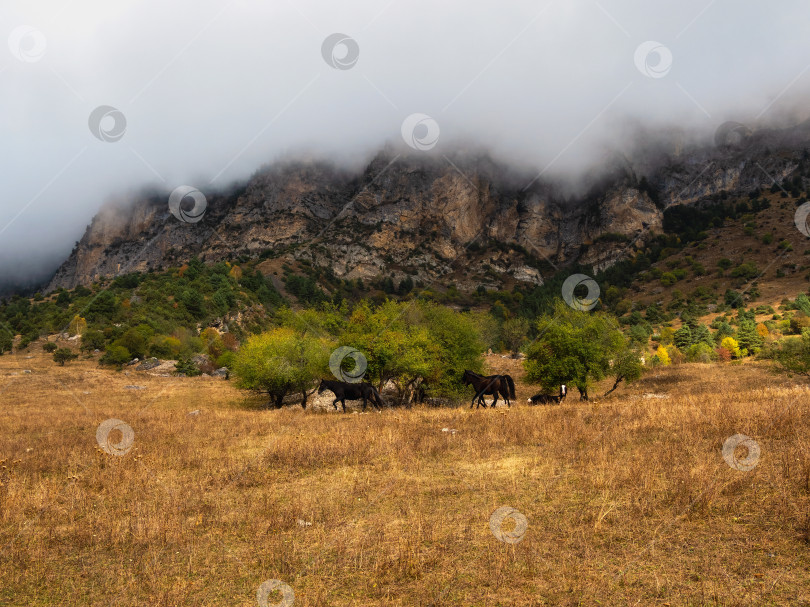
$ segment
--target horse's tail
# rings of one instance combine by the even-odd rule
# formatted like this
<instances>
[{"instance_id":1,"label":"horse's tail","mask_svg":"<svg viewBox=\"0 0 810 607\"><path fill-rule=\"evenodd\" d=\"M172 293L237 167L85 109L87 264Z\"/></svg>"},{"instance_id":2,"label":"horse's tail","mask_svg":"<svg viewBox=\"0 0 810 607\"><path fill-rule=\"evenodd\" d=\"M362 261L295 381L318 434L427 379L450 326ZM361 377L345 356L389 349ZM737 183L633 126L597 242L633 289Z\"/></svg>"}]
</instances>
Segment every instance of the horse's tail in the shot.
<instances>
[{"instance_id":1,"label":"horse's tail","mask_svg":"<svg viewBox=\"0 0 810 607\"><path fill-rule=\"evenodd\" d=\"M508 387L509 395L511 399L515 399L516 395L515 384L512 377L508 374L503 376L507 383Z\"/></svg>"}]
</instances>

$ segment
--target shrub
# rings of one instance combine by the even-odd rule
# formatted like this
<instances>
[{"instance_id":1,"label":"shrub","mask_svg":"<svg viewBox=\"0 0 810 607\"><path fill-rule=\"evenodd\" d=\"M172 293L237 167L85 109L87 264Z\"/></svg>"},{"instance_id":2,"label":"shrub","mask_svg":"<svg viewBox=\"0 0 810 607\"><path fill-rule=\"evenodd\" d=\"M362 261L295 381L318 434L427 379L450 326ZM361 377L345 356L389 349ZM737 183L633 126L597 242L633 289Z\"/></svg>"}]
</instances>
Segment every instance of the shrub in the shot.
<instances>
[{"instance_id":1,"label":"shrub","mask_svg":"<svg viewBox=\"0 0 810 607\"><path fill-rule=\"evenodd\" d=\"M689 347L686 354L686 359L690 362L701 362L706 363L715 360L717 356L714 349L709 345L703 342L697 343Z\"/></svg>"},{"instance_id":2,"label":"shrub","mask_svg":"<svg viewBox=\"0 0 810 607\"><path fill-rule=\"evenodd\" d=\"M732 357L732 353L727 349L721 346L716 349L715 352L719 361L726 362L731 361Z\"/></svg>"},{"instance_id":3,"label":"shrub","mask_svg":"<svg viewBox=\"0 0 810 607\"><path fill-rule=\"evenodd\" d=\"M216 367L219 368L223 367L232 368L234 364L236 358L236 354L231 351L226 351L216 359Z\"/></svg>"},{"instance_id":4,"label":"shrub","mask_svg":"<svg viewBox=\"0 0 810 607\"><path fill-rule=\"evenodd\" d=\"M717 265L720 269L724 271L727 270L732 267L733 263L730 259L726 258L720 258L722 259L718 260Z\"/></svg>"},{"instance_id":5,"label":"shrub","mask_svg":"<svg viewBox=\"0 0 810 607\"><path fill-rule=\"evenodd\" d=\"M670 356L667 350L664 346L660 345L657 350L655 355L660 363L665 366L671 364Z\"/></svg>"},{"instance_id":6,"label":"shrub","mask_svg":"<svg viewBox=\"0 0 810 607\"><path fill-rule=\"evenodd\" d=\"M744 278L749 280L757 277L760 273L760 272L756 265L752 262L744 262L737 267L731 271L731 276L734 277Z\"/></svg>"},{"instance_id":7,"label":"shrub","mask_svg":"<svg viewBox=\"0 0 810 607\"><path fill-rule=\"evenodd\" d=\"M51 353L55 352L58 348L57 344L53 342L46 342L42 347L43 351L48 352L46 353Z\"/></svg>"},{"instance_id":8,"label":"shrub","mask_svg":"<svg viewBox=\"0 0 810 607\"><path fill-rule=\"evenodd\" d=\"M202 375L201 370L194 361L187 357L180 357L175 364L176 372L190 377Z\"/></svg>"},{"instance_id":9,"label":"shrub","mask_svg":"<svg viewBox=\"0 0 810 607\"><path fill-rule=\"evenodd\" d=\"M95 329L90 329L82 334L81 343L81 349L84 351L104 350L106 343L105 337L103 332Z\"/></svg>"},{"instance_id":10,"label":"shrub","mask_svg":"<svg viewBox=\"0 0 810 607\"><path fill-rule=\"evenodd\" d=\"M112 345L107 348L105 353L99 360L100 364L116 365L119 366L123 365L130 361L132 357L129 351L126 347L118 345Z\"/></svg>"},{"instance_id":11,"label":"shrub","mask_svg":"<svg viewBox=\"0 0 810 607\"><path fill-rule=\"evenodd\" d=\"M58 348L53 354L53 360L61 366L64 366L66 362L76 359L78 355L74 353L68 348Z\"/></svg>"},{"instance_id":12,"label":"shrub","mask_svg":"<svg viewBox=\"0 0 810 607\"><path fill-rule=\"evenodd\" d=\"M666 272L661 275L660 281L663 286L670 286L676 283L678 279L673 272Z\"/></svg>"}]
</instances>

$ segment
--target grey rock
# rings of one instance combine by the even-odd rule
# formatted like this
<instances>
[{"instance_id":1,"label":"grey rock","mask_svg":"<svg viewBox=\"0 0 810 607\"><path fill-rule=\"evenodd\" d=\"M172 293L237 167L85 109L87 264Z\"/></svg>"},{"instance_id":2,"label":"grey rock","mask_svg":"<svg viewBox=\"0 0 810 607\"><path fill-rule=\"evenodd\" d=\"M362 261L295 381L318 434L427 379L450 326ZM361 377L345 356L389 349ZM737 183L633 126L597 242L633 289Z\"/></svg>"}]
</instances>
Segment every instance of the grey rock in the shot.
<instances>
[{"instance_id":1,"label":"grey rock","mask_svg":"<svg viewBox=\"0 0 810 607\"><path fill-rule=\"evenodd\" d=\"M160 366L161 361L154 357L142 361L143 362L135 368L139 371L145 370L149 370Z\"/></svg>"}]
</instances>

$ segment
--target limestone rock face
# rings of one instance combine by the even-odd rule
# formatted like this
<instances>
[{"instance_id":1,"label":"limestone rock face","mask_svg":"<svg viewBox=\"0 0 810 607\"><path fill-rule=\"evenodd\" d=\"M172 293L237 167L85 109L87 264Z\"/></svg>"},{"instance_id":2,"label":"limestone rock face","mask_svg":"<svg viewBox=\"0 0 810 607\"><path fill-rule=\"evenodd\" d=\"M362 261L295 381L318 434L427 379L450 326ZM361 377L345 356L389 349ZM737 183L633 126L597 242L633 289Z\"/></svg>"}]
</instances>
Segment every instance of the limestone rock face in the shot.
<instances>
[{"instance_id":1,"label":"limestone rock face","mask_svg":"<svg viewBox=\"0 0 810 607\"><path fill-rule=\"evenodd\" d=\"M635 240L662 229L663 212L669 205L697 203L720 193L743 194L791 174L810 139L810 129L803 126L790 131L757 133L744 150L720 150L710 146L659 154L654 165L648 159L622 160L569 191L550 181L535 180L483 155L401 156L381 151L358 175L318 161L277 164L264 169L230 192L205 192L208 210L198 223L182 223L168 211L168 192L145 193L134 200L111 202L96 215L80 242L49 283L48 290L91 283L100 277L182 264L195 255L208 262L244 255L255 256L268 250L332 269L338 277L367 279L382 275L400 279L406 275L428 283L451 275L458 288L471 289L508 280L541 285L544 273L577 262L605 269L630 252Z\"/></svg>"}]
</instances>

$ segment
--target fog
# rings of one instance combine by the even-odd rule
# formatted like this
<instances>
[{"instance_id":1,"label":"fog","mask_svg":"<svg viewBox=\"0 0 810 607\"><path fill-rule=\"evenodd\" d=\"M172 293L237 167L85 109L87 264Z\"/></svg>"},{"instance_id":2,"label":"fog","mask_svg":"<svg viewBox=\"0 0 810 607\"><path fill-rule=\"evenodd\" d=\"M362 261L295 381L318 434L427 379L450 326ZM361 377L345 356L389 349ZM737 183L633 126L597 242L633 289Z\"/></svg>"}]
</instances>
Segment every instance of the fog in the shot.
<instances>
[{"instance_id":1,"label":"fog","mask_svg":"<svg viewBox=\"0 0 810 607\"><path fill-rule=\"evenodd\" d=\"M47 276L66 256L104 200L148 184L169 190L187 183L205 191L251 175L259 166L280 158L321 157L357 168L385 144L409 150L403 138L403 122L417 152L442 157L467 146L489 149L494 156L548 178L573 179L599 162L610 149L630 147L640 128L650 132L675 127L708 140L718 125L730 118L754 126L800 119L810 83L810 5L804 0L783 0L777 4L740 0L684 0L666 5L635 0L582 0L482 2L403 0L324 2L299 1L197 0L36 1L6 0L0 6L1 36L9 41L0 51L0 104L2 183L0 202L0 282Z\"/></svg>"}]
</instances>

